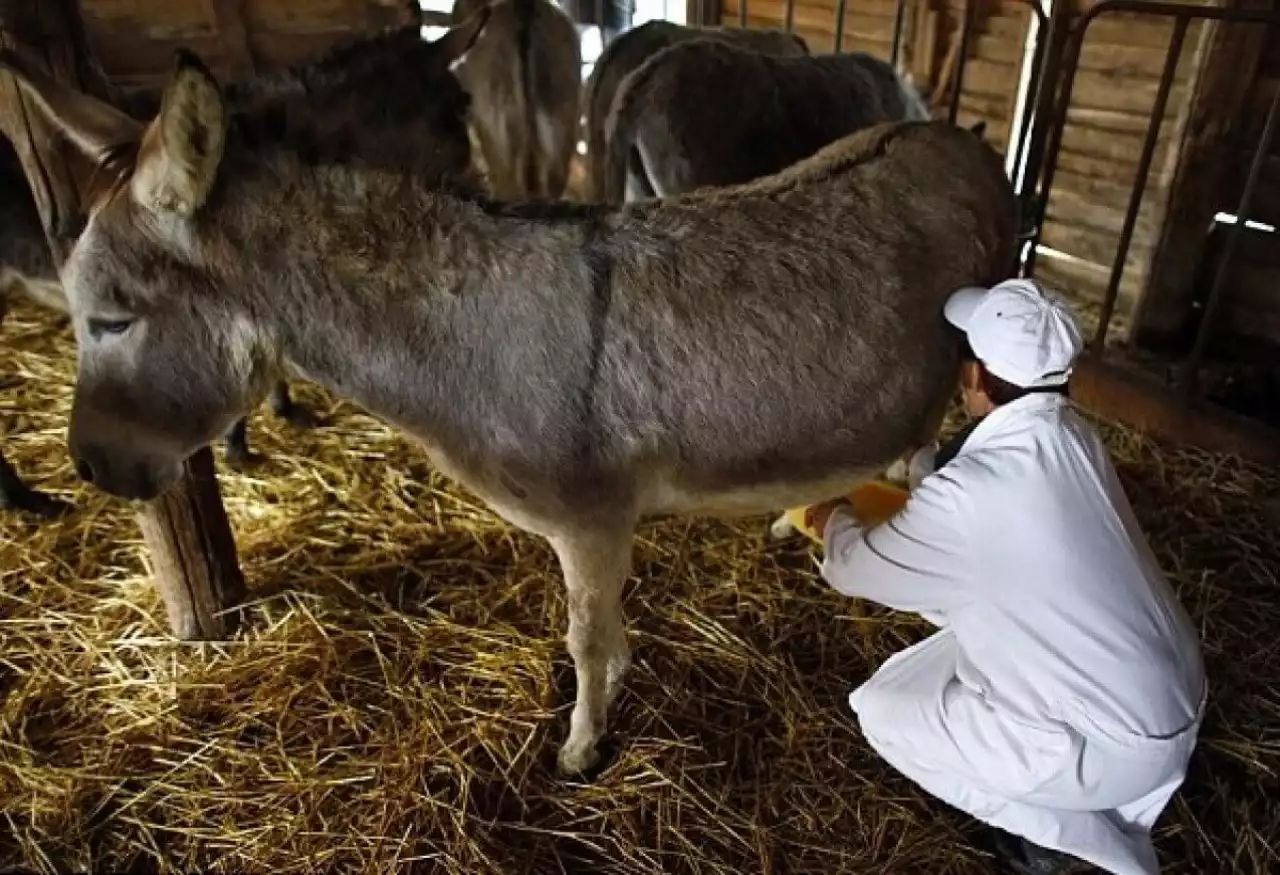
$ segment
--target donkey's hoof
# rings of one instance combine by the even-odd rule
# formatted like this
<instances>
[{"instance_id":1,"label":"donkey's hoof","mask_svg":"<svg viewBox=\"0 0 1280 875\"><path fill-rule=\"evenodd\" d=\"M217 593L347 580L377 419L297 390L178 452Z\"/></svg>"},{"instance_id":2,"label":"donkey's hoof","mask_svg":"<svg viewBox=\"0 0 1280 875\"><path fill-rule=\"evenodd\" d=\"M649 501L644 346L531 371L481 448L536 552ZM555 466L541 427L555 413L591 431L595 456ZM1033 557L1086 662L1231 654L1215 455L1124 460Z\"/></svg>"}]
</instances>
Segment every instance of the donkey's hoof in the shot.
<instances>
[{"instance_id":1,"label":"donkey's hoof","mask_svg":"<svg viewBox=\"0 0 1280 875\"><path fill-rule=\"evenodd\" d=\"M570 742L564 745L558 752L557 761L558 771L562 777L586 779L592 771L601 762L601 755L593 744L581 745Z\"/></svg>"},{"instance_id":2,"label":"donkey's hoof","mask_svg":"<svg viewBox=\"0 0 1280 875\"><path fill-rule=\"evenodd\" d=\"M301 405L293 404L286 408L276 411L278 417L296 429L307 430L319 428L324 424L324 420L320 415Z\"/></svg>"},{"instance_id":3,"label":"donkey's hoof","mask_svg":"<svg viewBox=\"0 0 1280 875\"><path fill-rule=\"evenodd\" d=\"M795 534L796 530L794 526L786 514L783 514L772 523L770 527L770 534L773 539L780 540L787 538Z\"/></svg>"},{"instance_id":4,"label":"donkey's hoof","mask_svg":"<svg viewBox=\"0 0 1280 875\"><path fill-rule=\"evenodd\" d=\"M55 519L65 515L71 511L74 505L34 489L25 489L13 494L0 494L0 509L9 509L31 514L44 519Z\"/></svg>"},{"instance_id":5,"label":"donkey's hoof","mask_svg":"<svg viewBox=\"0 0 1280 875\"><path fill-rule=\"evenodd\" d=\"M228 448L226 459L228 466L234 471L243 473L263 465L266 461L266 457L259 453L246 449L242 450Z\"/></svg>"},{"instance_id":6,"label":"donkey's hoof","mask_svg":"<svg viewBox=\"0 0 1280 875\"><path fill-rule=\"evenodd\" d=\"M898 458L893 464L888 467L884 473L884 479L892 483L899 485L906 485L909 481L909 468L908 463Z\"/></svg>"}]
</instances>

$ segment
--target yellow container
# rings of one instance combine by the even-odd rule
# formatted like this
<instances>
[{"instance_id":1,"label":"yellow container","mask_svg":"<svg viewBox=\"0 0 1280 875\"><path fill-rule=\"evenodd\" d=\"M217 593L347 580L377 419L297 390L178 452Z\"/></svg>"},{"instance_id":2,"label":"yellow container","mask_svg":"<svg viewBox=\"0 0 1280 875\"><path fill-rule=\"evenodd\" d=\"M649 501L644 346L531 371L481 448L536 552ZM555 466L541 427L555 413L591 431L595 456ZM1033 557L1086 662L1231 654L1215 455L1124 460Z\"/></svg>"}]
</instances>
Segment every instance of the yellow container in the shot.
<instances>
[{"instance_id":1,"label":"yellow container","mask_svg":"<svg viewBox=\"0 0 1280 875\"><path fill-rule=\"evenodd\" d=\"M909 497L907 490L882 480L873 480L861 485L846 496L852 506L855 516L867 527L877 525L889 519L904 507ZM806 507L787 509L786 517L796 529L818 543L822 542L822 533L816 532L805 526Z\"/></svg>"}]
</instances>

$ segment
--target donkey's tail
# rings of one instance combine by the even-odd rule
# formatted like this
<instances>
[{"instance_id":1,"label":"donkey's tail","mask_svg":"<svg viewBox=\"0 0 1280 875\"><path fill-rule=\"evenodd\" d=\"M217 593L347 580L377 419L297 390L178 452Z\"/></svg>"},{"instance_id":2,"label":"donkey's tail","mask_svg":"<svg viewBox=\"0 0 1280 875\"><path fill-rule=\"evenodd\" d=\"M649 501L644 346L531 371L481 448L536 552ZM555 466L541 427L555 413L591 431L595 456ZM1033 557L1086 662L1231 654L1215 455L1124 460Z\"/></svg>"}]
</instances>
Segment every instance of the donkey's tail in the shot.
<instances>
[{"instance_id":1,"label":"donkey's tail","mask_svg":"<svg viewBox=\"0 0 1280 875\"><path fill-rule=\"evenodd\" d=\"M904 70L897 70L895 74L904 109L904 120L926 121L932 119L932 113L926 101L910 80L909 74Z\"/></svg>"},{"instance_id":2,"label":"donkey's tail","mask_svg":"<svg viewBox=\"0 0 1280 875\"><path fill-rule=\"evenodd\" d=\"M682 44L677 44L655 53L622 80L615 94L604 128L607 145L602 192L596 198L606 203L622 203L625 199L628 168L632 153L637 125L644 107L644 93L649 83L670 52L678 50Z\"/></svg>"},{"instance_id":3,"label":"donkey's tail","mask_svg":"<svg viewBox=\"0 0 1280 875\"><path fill-rule=\"evenodd\" d=\"M511 0L516 22L517 71L521 101L521 135L516 140L516 164L514 169L526 196L535 196L541 193L541 187L538 157L539 132L537 126L537 107L535 85L536 76L533 37L536 19L541 11L538 7L543 0Z\"/></svg>"}]
</instances>

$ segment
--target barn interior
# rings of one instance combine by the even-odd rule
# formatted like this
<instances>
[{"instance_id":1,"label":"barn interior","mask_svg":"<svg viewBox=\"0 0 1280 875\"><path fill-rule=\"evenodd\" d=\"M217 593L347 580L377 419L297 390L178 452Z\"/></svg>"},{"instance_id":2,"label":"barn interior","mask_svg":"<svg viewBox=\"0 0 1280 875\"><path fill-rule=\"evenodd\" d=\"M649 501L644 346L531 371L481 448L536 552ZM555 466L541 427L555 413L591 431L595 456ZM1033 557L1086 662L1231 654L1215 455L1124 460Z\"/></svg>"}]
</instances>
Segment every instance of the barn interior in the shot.
<instances>
[{"instance_id":1,"label":"barn interior","mask_svg":"<svg viewBox=\"0 0 1280 875\"><path fill-rule=\"evenodd\" d=\"M179 641L163 577L176 574L132 509L80 482L65 448L77 349L67 317L15 298L0 327L0 435L7 460L30 482L73 507L55 522L0 510L0 872L239 872L394 871L472 873L986 873L992 868L974 822L927 797L875 755L858 731L845 697L892 653L928 634L926 621L840 597L818 579L819 549L802 538L772 541L768 521L660 520L641 528L624 601L636 663L611 719L612 760L593 782L564 781L554 765L573 697L573 666L563 647L566 610L555 554L441 475L411 440L353 405L300 381L294 395L324 417L321 428L301 432L262 410L250 422L262 464L236 471L216 449L217 486L246 594L236 607L238 628L211 641ZM1280 810L1272 800L1280 762L1280 665L1271 643L1280 618L1280 147L1274 135L1280 94L1280 10L1274 0L1097 3L1082 0L665 0L638 3L632 25L657 17L694 25L793 29L817 52L866 51L898 62L940 118L985 125L1033 217L1030 273L1071 300L1095 345L1073 395L1104 434L1142 526L1201 634L1210 680L1210 708L1189 776L1154 833L1165 873L1280 872ZM428 39L447 28L450 0L197 0L0 0L0 40L38 53L59 76L85 85L88 59L121 92L164 85L178 47L194 51L225 84L298 65L353 37L419 20ZM584 81L601 49L599 29L582 25ZM13 81L0 73L0 114L22 112ZM964 424L957 408L944 430Z\"/></svg>"}]
</instances>

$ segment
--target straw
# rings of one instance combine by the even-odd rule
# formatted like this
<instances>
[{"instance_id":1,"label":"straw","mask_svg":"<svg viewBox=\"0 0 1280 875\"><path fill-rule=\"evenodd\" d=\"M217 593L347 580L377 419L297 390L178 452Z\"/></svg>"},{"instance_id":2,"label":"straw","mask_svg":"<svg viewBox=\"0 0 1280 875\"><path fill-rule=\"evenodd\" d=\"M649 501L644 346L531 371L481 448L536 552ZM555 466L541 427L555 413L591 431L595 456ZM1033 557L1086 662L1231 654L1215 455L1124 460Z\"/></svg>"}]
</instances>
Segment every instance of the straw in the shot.
<instances>
[{"instance_id":1,"label":"straw","mask_svg":"<svg viewBox=\"0 0 1280 875\"><path fill-rule=\"evenodd\" d=\"M30 482L75 503L74 515L54 524L0 516L0 871L315 873L320 872L578 873L878 873L982 873L994 871L975 822L926 797L870 751L847 707L847 694L890 654L930 633L925 621L843 598L821 585L807 540L769 541L767 517L733 523L675 520L642 528L625 602L636 663L611 719L613 760L594 784L563 782L553 768L573 695L560 573L548 546L503 524L478 501L436 475L419 449L361 412L303 384L296 393L333 420L322 430L298 433L262 412L251 420L251 440L269 459L258 471L220 474L252 600L247 629L225 645L181 645L169 640L162 605L147 579L139 535L129 509L76 483L64 447L74 356L71 332L51 315L20 303L4 327L0 372L18 382L0 393L0 428L8 457ZM1166 874L1280 872L1280 808L1274 801L1280 758L1278 477L1233 460L1157 445L1112 424L1103 427L1138 515L1203 635L1213 698L1189 780L1157 827Z\"/></svg>"}]
</instances>

